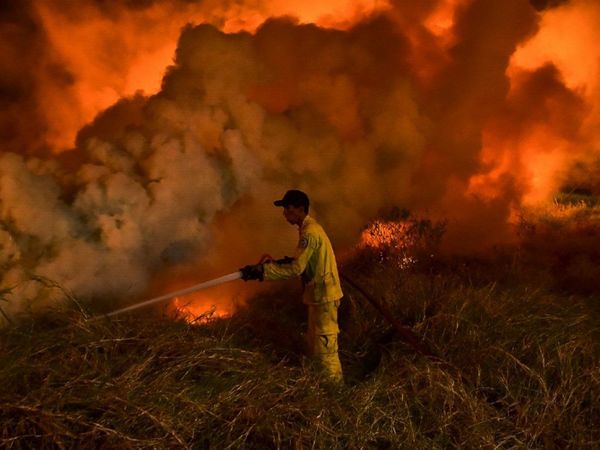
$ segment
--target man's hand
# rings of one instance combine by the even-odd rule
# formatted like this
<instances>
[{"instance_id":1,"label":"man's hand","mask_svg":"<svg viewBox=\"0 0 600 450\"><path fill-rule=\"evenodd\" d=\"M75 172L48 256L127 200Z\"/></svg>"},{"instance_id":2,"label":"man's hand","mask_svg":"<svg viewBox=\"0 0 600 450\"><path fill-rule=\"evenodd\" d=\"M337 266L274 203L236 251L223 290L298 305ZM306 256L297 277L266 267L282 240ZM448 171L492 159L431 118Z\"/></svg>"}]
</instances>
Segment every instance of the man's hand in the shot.
<instances>
[{"instance_id":1,"label":"man's hand","mask_svg":"<svg viewBox=\"0 0 600 450\"><path fill-rule=\"evenodd\" d=\"M245 281L252 280L256 280L263 281L264 273L263 264L257 264L255 265L248 265L240 269L240 271L242 274L242 279Z\"/></svg>"}]
</instances>

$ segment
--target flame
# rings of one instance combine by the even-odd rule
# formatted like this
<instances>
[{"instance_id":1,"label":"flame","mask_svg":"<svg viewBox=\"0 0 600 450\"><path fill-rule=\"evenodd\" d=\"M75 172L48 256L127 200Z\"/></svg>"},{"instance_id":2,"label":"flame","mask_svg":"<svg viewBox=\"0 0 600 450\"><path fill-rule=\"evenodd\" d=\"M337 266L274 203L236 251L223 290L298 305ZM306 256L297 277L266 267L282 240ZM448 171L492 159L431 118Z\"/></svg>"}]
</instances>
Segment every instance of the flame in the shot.
<instances>
[{"instance_id":1,"label":"flame","mask_svg":"<svg viewBox=\"0 0 600 450\"><path fill-rule=\"evenodd\" d=\"M408 223L401 221L380 221L378 220L373 222L363 230L361 234L360 245L373 248L380 248L386 246L402 247L408 244L407 232L409 228Z\"/></svg>"},{"instance_id":2,"label":"flame","mask_svg":"<svg viewBox=\"0 0 600 450\"><path fill-rule=\"evenodd\" d=\"M210 319L227 317L231 315L233 308L228 299L211 297L204 294L193 294L183 297L178 297L173 300L172 305L177 316L182 318L189 323L198 324L205 322Z\"/></svg>"},{"instance_id":3,"label":"flame","mask_svg":"<svg viewBox=\"0 0 600 450\"><path fill-rule=\"evenodd\" d=\"M417 238L414 233L414 223L402 220L396 221L383 221L377 220L368 225L362 232L358 247L369 248L378 252L379 261L391 262L401 269L407 269L416 264L418 260L414 252Z\"/></svg>"},{"instance_id":4,"label":"flame","mask_svg":"<svg viewBox=\"0 0 600 450\"><path fill-rule=\"evenodd\" d=\"M177 317L181 317L189 323L199 324L211 319L228 317L233 313L237 305L244 302L248 295L248 290L243 287L232 285L223 285L203 291L196 292L185 296L175 298L171 304L172 311Z\"/></svg>"}]
</instances>

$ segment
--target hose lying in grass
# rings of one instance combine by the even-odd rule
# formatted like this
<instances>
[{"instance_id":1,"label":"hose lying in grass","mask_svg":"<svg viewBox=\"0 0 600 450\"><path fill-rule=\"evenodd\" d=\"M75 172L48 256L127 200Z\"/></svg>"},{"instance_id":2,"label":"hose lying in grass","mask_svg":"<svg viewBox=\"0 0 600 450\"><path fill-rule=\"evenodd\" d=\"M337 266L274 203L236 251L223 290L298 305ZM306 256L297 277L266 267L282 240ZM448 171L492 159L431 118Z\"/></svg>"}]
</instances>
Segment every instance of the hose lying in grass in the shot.
<instances>
[{"instance_id":1,"label":"hose lying in grass","mask_svg":"<svg viewBox=\"0 0 600 450\"><path fill-rule=\"evenodd\" d=\"M340 278L358 292L378 311L393 328L397 335L418 354L424 356L440 365L460 379L466 386L472 386L475 384L460 369L433 350L424 342L408 327L401 324L384 304L376 300L350 278L344 274L340 272Z\"/></svg>"},{"instance_id":2,"label":"hose lying in grass","mask_svg":"<svg viewBox=\"0 0 600 450\"><path fill-rule=\"evenodd\" d=\"M347 276L341 272L339 277L365 298L385 319L394 329L400 338L412 348L417 353L428 357L432 357L439 360L441 358L433 352L409 327L402 325L382 303L377 301L362 288Z\"/></svg>"}]
</instances>

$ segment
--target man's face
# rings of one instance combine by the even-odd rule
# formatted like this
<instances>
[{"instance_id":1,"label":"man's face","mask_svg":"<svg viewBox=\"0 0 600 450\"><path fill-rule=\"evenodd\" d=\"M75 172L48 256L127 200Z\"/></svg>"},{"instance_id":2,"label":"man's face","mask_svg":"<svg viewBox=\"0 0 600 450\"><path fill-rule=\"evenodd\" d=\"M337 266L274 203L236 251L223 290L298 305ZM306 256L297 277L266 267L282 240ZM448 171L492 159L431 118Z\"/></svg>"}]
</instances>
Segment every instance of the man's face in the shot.
<instances>
[{"instance_id":1,"label":"man's face","mask_svg":"<svg viewBox=\"0 0 600 450\"><path fill-rule=\"evenodd\" d=\"M289 223L293 225L297 225L301 224L301 222L305 215L304 208L301 206L286 205L283 209L283 214L286 219Z\"/></svg>"}]
</instances>

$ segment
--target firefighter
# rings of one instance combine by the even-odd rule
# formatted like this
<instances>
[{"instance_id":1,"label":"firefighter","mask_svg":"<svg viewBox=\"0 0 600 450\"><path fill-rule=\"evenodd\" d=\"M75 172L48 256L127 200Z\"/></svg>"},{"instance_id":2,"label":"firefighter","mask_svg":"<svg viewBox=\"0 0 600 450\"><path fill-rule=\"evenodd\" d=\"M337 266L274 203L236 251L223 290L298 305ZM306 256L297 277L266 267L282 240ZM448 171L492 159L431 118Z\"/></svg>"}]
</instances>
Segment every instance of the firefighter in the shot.
<instances>
[{"instance_id":1,"label":"firefighter","mask_svg":"<svg viewBox=\"0 0 600 450\"><path fill-rule=\"evenodd\" d=\"M290 224L299 226L299 240L295 256L284 263L273 261L269 258L263 258L259 264L247 266L241 269L243 280L283 280L300 276L304 286L303 302L308 306L308 324L307 341L309 355L313 358L319 369L329 380L338 383L343 383L343 375L338 353L338 307L343 296L334 253L329 239L322 227L309 214L309 198L304 192L297 190L288 190L282 199L274 202L274 206L283 207L283 215Z\"/></svg>"}]
</instances>

